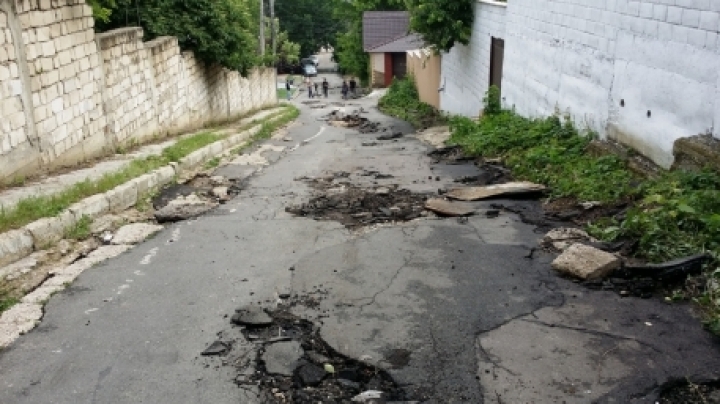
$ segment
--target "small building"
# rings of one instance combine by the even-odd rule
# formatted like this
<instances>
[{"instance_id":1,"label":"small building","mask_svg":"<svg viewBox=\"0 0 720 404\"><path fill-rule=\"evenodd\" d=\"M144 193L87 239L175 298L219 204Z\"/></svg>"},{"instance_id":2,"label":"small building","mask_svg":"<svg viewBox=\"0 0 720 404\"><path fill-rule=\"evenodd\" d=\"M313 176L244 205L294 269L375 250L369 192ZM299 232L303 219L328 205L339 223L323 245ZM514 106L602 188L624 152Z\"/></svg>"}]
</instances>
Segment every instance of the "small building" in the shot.
<instances>
[{"instance_id":1,"label":"small building","mask_svg":"<svg viewBox=\"0 0 720 404\"><path fill-rule=\"evenodd\" d=\"M422 38L417 34L409 32L410 17L408 11L368 11L363 14L363 43L364 51L370 54L370 87L388 87L392 81L393 77L402 78L407 74L407 51L423 48L424 44Z\"/></svg>"}]
</instances>

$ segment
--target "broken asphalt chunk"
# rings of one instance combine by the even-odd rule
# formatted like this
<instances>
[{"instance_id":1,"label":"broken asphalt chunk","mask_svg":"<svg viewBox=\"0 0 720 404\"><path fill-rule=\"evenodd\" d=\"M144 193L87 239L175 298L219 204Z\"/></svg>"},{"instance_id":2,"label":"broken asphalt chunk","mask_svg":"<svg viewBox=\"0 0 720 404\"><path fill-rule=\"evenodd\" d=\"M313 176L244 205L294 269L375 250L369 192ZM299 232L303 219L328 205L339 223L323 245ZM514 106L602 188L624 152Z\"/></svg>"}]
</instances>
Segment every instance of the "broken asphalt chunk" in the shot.
<instances>
[{"instance_id":1,"label":"broken asphalt chunk","mask_svg":"<svg viewBox=\"0 0 720 404\"><path fill-rule=\"evenodd\" d=\"M650 278L668 281L682 280L688 276L700 273L704 264L712 258L709 254L704 253L677 259L658 264L649 264L642 266L629 266L620 271L618 275L625 278Z\"/></svg>"},{"instance_id":2,"label":"broken asphalt chunk","mask_svg":"<svg viewBox=\"0 0 720 404\"><path fill-rule=\"evenodd\" d=\"M258 326L266 326L272 324L273 320L262 308L255 306L244 306L237 309L231 320L235 324L239 325Z\"/></svg>"},{"instance_id":3,"label":"broken asphalt chunk","mask_svg":"<svg viewBox=\"0 0 720 404\"><path fill-rule=\"evenodd\" d=\"M213 356L222 355L228 352L230 348L229 344L225 343L221 341L215 341L200 354L203 356Z\"/></svg>"},{"instance_id":4,"label":"broken asphalt chunk","mask_svg":"<svg viewBox=\"0 0 720 404\"><path fill-rule=\"evenodd\" d=\"M393 132L390 134L382 135L377 137L377 140L390 140L397 139L403 137L403 133L401 132Z\"/></svg>"},{"instance_id":5,"label":"broken asphalt chunk","mask_svg":"<svg viewBox=\"0 0 720 404\"><path fill-rule=\"evenodd\" d=\"M269 374L274 374L286 376L292 376L300 364L300 360L304 352L299 342L295 341L279 342L267 346L262 358L265 364L266 369Z\"/></svg>"},{"instance_id":6,"label":"broken asphalt chunk","mask_svg":"<svg viewBox=\"0 0 720 404\"><path fill-rule=\"evenodd\" d=\"M592 280L604 278L621 266L621 260L614 255L592 247L577 243L567 248L563 253L552 262L552 267L557 271L585 280Z\"/></svg>"},{"instance_id":7,"label":"broken asphalt chunk","mask_svg":"<svg viewBox=\"0 0 720 404\"><path fill-rule=\"evenodd\" d=\"M545 191L547 189L544 185L527 182L512 182L503 184L478 187L457 188L449 191L446 195L450 198L463 201L473 201L502 196L533 194Z\"/></svg>"},{"instance_id":8,"label":"broken asphalt chunk","mask_svg":"<svg viewBox=\"0 0 720 404\"><path fill-rule=\"evenodd\" d=\"M425 208L438 214L444 216L456 217L459 216L468 216L473 214L475 210L472 206L457 202L453 202L437 198L436 198L426 200Z\"/></svg>"},{"instance_id":9,"label":"broken asphalt chunk","mask_svg":"<svg viewBox=\"0 0 720 404\"><path fill-rule=\"evenodd\" d=\"M302 384L306 386L310 386L314 387L320 384L327 374L324 369L312 363L308 363L299 368L298 372L298 376Z\"/></svg>"}]
</instances>

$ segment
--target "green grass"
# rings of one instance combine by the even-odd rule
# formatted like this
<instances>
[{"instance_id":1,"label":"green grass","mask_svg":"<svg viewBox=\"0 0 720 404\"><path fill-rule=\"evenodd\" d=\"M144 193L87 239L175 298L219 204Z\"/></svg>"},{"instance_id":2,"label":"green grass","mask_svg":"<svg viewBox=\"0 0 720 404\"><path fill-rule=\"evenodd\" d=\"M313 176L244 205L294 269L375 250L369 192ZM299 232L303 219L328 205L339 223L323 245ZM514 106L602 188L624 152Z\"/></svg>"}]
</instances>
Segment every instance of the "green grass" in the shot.
<instances>
[{"instance_id":1,"label":"green grass","mask_svg":"<svg viewBox=\"0 0 720 404\"><path fill-rule=\"evenodd\" d=\"M21 301L18 298L10 296L5 292L0 292L0 313L1 313L7 310Z\"/></svg>"},{"instance_id":2,"label":"green grass","mask_svg":"<svg viewBox=\"0 0 720 404\"><path fill-rule=\"evenodd\" d=\"M206 169L217 168L220 163L221 159L218 157L213 157L213 158L207 161L204 165L204 166Z\"/></svg>"},{"instance_id":3,"label":"green grass","mask_svg":"<svg viewBox=\"0 0 720 404\"><path fill-rule=\"evenodd\" d=\"M277 89L277 96L279 100L283 100L287 98L287 90L285 89Z\"/></svg>"},{"instance_id":4,"label":"green grass","mask_svg":"<svg viewBox=\"0 0 720 404\"><path fill-rule=\"evenodd\" d=\"M196 150L222 139L224 136L211 132L203 132L190 136L181 138L173 145L163 150L162 155L133 160L123 170L106 174L97 180L93 181L87 180L76 184L57 194L46 196L31 197L20 200L16 206L8 210L0 210L0 232L18 228L41 218L56 216L73 204L87 197L108 191L132 179L173 162L181 159ZM283 111L266 118L265 121L282 114L287 113ZM247 124L243 129L251 127L258 123ZM293 114L299 114L298 110L293 108ZM207 164L214 164L213 159Z\"/></svg>"},{"instance_id":5,"label":"green grass","mask_svg":"<svg viewBox=\"0 0 720 404\"><path fill-rule=\"evenodd\" d=\"M583 201L599 201L610 204L619 201L629 201L632 206L621 219L605 218L589 224L588 229L594 236L608 241L626 239L638 240L635 256L652 262L660 262L707 251L715 258L706 271L707 279L720 279L720 173L710 170L700 172L674 171L661 172L657 178L648 179L637 177L620 158L613 156L594 157L584 151L593 137L592 133L581 134L569 120L555 116L536 119L523 118L512 111L501 109L498 91L494 88L487 92L485 114L478 122L458 117L452 118L450 124L453 133L449 143L461 146L468 154L487 157L501 157L516 178L547 184L551 189L550 198L573 198ZM715 299L708 290L694 297L707 311L706 322L714 332L720 334L720 299Z\"/></svg>"},{"instance_id":6,"label":"green grass","mask_svg":"<svg viewBox=\"0 0 720 404\"><path fill-rule=\"evenodd\" d=\"M90 229L92 222L92 218L88 216L83 216L74 226L67 231L66 236L67 238L77 240L83 240L89 237L91 233Z\"/></svg>"},{"instance_id":7,"label":"green grass","mask_svg":"<svg viewBox=\"0 0 720 404\"><path fill-rule=\"evenodd\" d=\"M161 156L151 156L146 158L133 160L122 170L106 174L94 181L87 180L76 184L59 193L53 195L32 197L20 200L14 208L0 211L0 232L2 232L21 227L40 218L56 216L71 205L87 197L108 191L128 181L174 161L178 161L192 152L222 138L221 136L213 133L206 132L183 138L173 145L163 150Z\"/></svg>"},{"instance_id":8,"label":"green grass","mask_svg":"<svg viewBox=\"0 0 720 404\"><path fill-rule=\"evenodd\" d=\"M384 113L409 122L416 128L424 128L444 124L446 120L445 116L430 105L420 101L418 92L413 76L409 76L400 80L394 79L385 96L380 99L378 103L379 110Z\"/></svg>"}]
</instances>

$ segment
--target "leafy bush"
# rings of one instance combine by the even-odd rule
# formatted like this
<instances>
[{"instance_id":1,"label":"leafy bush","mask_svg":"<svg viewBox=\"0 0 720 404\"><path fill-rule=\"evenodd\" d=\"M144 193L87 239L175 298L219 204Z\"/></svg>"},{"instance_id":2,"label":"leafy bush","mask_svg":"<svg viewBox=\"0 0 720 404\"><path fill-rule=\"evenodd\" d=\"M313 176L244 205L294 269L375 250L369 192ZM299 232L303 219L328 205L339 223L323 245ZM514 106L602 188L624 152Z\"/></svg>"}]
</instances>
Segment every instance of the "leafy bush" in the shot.
<instances>
[{"instance_id":1,"label":"leafy bush","mask_svg":"<svg viewBox=\"0 0 720 404\"><path fill-rule=\"evenodd\" d=\"M408 76L403 79L394 79L386 94L378 101L378 106L381 111L387 114L412 123L416 127L427 127L444 122L444 118L440 112L430 105L421 101L419 95L415 82L412 76Z\"/></svg>"}]
</instances>

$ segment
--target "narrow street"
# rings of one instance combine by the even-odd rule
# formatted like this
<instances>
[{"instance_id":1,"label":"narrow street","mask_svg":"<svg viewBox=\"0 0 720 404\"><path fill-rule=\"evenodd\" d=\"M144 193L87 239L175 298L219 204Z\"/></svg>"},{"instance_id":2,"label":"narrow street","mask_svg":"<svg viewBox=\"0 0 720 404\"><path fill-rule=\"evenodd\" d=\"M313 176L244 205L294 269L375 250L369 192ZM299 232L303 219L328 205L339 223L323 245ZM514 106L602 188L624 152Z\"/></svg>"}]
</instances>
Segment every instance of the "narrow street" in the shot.
<instances>
[{"instance_id":1,"label":"narrow street","mask_svg":"<svg viewBox=\"0 0 720 404\"><path fill-rule=\"evenodd\" d=\"M390 401L441 403L655 403L662 383L688 378L709 379L720 377L718 347L686 305L668 305L658 299L623 298L611 291L593 291L557 275L549 266L554 256L537 247L546 230L507 210L486 214L500 204L531 212L539 208L540 200L497 200L470 203L478 213L467 218L442 218L426 214L408 221L363 225L361 217L326 214L323 221L290 213L316 196L354 192L379 195L398 194L399 188L424 198L456 185L456 179L481 173L473 164L447 164L427 156L432 147L418 139L409 125L378 113L375 96L342 103L338 89L330 97L308 105L306 92L293 101L303 113L285 132L255 147L270 165L229 164L218 168L215 174L246 181L239 195L203 217L173 224L135 248L82 274L69 289L50 298L41 324L0 354L0 403L282 403L294 386L258 387L258 372L271 368L270 358L255 368L257 352L294 339L281 328L276 342L259 343L251 329L230 323L238 307L262 307L271 313L294 317L290 324L314 324L322 340L339 355L378 369L395 383ZM330 126L323 118L338 107L342 113L365 110L360 114L388 131L362 134L355 129ZM361 375L346 386L354 395L373 388ZM202 352L216 340L228 349L221 355L201 356ZM302 402L351 402L313 396ZM378 141L380 135L402 131L403 137ZM288 367L296 358L278 364ZM327 76L337 86L338 76Z\"/></svg>"}]
</instances>

